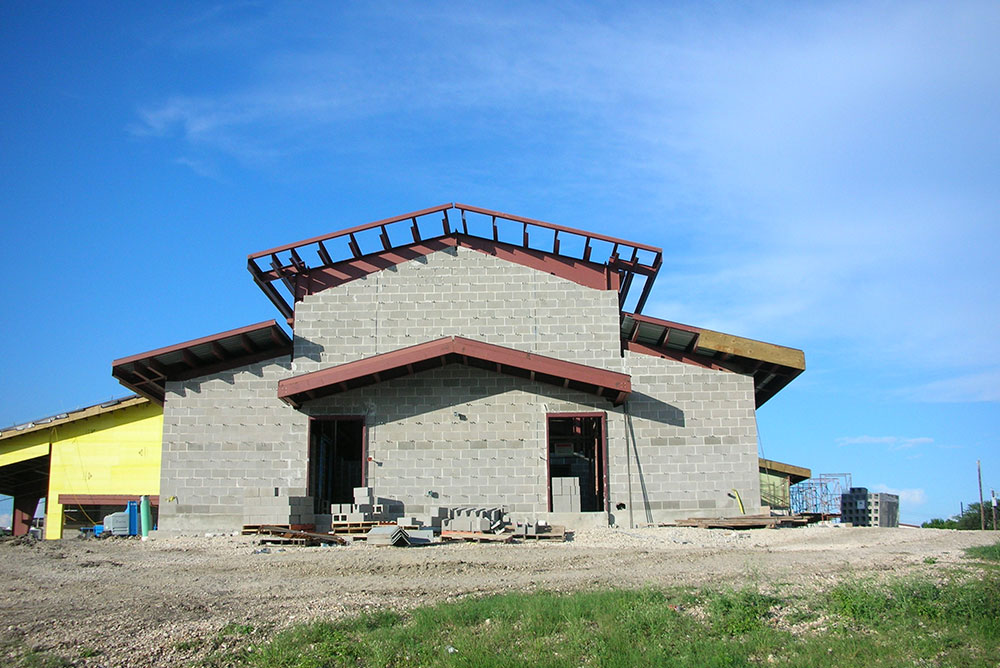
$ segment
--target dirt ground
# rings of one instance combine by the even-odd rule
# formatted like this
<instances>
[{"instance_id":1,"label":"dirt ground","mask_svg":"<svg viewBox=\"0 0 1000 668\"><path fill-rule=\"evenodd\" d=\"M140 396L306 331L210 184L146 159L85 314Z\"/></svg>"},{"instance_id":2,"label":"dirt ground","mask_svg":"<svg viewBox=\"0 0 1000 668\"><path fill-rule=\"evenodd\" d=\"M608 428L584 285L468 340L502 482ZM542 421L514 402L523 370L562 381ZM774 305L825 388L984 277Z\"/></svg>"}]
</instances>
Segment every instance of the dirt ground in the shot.
<instances>
[{"instance_id":1,"label":"dirt ground","mask_svg":"<svg viewBox=\"0 0 1000 668\"><path fill-rule=\"evenodd\" d=\"M178 666L197 659L227 624L249 625L266 631L315 618L333 618L386 607L400 609L472 594L541 589L564 591L594 588L687 585L783 587L823 590L849 577L936 571L963 561L963 548L996 542L996 533L920 529L890 529L811 526L802 528L737 531L686 528L600 529L578 531L569 543L531 542L520 544L458 544L403 548L366 546L363 542L344 547L274 547L264 553L254 537L204 537L53 541L29 543L7 540L0 544L0 648L27 647L58 654L83 666Z\"/></svg>"}]
</instances>

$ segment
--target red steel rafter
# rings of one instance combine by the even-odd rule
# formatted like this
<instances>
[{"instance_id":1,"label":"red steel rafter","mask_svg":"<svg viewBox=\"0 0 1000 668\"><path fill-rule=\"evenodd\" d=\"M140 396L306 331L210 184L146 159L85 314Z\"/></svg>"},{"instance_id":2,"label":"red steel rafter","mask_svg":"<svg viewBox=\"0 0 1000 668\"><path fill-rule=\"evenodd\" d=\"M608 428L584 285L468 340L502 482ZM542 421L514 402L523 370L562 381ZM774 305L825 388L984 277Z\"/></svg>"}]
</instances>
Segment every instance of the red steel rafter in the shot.
<instances>
[{"instance_id":1,"label":"red steel rafter","mask_svg":"<svg viewBox=\"0 0 1000 668\"><path fill-rule=\"evenodd\" d=\"M332 284L339 284L385 267L386 258L432 241L460 240L463 246L480 249L476 242L489 241L523 251L526 255L508 254L508 259L534 258L534 267L540 257L556 260L555 265L572 267L578 276L580 262L606 268L615 274L614 280L605 280L608 289L618 289L624 305L636 275L645 277L634 308L638 312L643 308L662 261L662 249L609 236L464 204L449 203L361 225L248 255L248 268L257 284L285 318L291 320L295 314L291 303L273 283L284 286L293 302L308 292L300 285L304 277L314 277L318 272L335 277ZM441 234L420 233L418 218L441 213ZM467 213L487 217L490 230L484 235L476 234L465 217ZM517 241L501 241L498 221L518 224ZM593 257L595 251L594 241L609 244L614 248L603 262ZM397 223L402 225L398 233L409 233L413 241L394 245L390 232ZM538 248L549 243L537 241L545 235L530 235L531 228L552 232L550 248ZM564 251L568 241L578 239L582 248L579 257ZM377 231L378 246L374 247L357 235L371 231ZM462 218L459 226L449 223L448 211L458 210ZM334 241L346 246L349 252L346 256L334 256ZM309 264L314 257L319 262Z\"/></svg>"}]
</instances>

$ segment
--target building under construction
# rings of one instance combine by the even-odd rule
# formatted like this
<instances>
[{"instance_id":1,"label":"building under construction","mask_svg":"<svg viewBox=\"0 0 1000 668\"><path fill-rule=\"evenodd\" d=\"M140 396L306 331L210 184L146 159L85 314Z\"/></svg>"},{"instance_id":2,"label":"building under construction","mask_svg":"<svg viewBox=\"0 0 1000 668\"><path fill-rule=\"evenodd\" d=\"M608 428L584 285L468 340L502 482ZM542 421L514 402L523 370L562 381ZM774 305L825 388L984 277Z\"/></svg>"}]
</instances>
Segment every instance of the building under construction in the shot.
<instances>
[{"instance_id":1,"label":"building under construction","mask_svg":"<svg viewBox=\"0 0 1000 668\"><path fill-rule=\"evenodd\" d=\"M747 514L759 512L761 494L755 412L806 368L802 351L643 315L662 261L661 248L462 204L446 204L254 253L247 258L251 278L281 315L272 320L114 360L111 373L125 386L163 408L158 520L162 531L235 530L246 524L324 522L333 508L352 503L354 488L371 487L381 503L415 516L441 506L501 507L514 518L555 519L570 524L633 524L738 514L740 498Z\"/></svg>"}]
</instances>

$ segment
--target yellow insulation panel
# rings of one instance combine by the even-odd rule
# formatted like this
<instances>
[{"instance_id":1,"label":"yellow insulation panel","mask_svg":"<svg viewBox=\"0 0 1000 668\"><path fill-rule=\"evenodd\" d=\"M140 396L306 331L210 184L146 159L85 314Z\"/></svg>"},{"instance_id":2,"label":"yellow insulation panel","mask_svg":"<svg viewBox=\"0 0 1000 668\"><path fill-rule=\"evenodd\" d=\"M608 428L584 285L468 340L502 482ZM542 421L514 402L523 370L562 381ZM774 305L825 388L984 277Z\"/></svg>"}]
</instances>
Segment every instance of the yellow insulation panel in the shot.
<instances>
[{"instance_id":1,"label":"yellow insulation panel","mask_svg":"<svg viewBox=\"0 0 1000 668\"><path fill-rule=\"evenodd\" d=\"M58 502L59 494L100 494L159 495L163 419L161 406L149 402L52 428L46 431L51 435L51 453L50 476L46 512L46 538L53 539L62 537L62 507Z\"/></svg>"},{"instance_id":2,"label":"yellow insulation panel","mask_svg":"<svg viewBox=\"0 0 1000 668\"><path fill-rule=\"evenodd\" d=\"M49 440L45 434L35 432L0 442L0 467L18 463L30 459L47 456L49 452Z\"/></svg>"}]
</instances>

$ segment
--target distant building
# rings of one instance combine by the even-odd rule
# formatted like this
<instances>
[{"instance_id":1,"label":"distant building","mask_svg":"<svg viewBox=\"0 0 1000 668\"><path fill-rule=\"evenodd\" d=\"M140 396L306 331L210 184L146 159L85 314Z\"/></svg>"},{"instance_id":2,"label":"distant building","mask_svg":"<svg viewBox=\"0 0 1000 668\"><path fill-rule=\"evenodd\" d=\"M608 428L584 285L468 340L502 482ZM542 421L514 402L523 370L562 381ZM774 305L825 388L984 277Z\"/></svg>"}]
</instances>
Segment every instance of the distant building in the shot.
<instances>
[{"instance_id":1,"label":"distant building","mask_svg":"<svg viewBox=\"0 0 1000 668\"><path fill-rule=\"evenodd\" d=\"M884 493L869 493L868 488L858 487L853 487L846 493L842 494L841 501L841 521L859 526L899 527L899 495Z\"/></svg>"}]
</instances>

